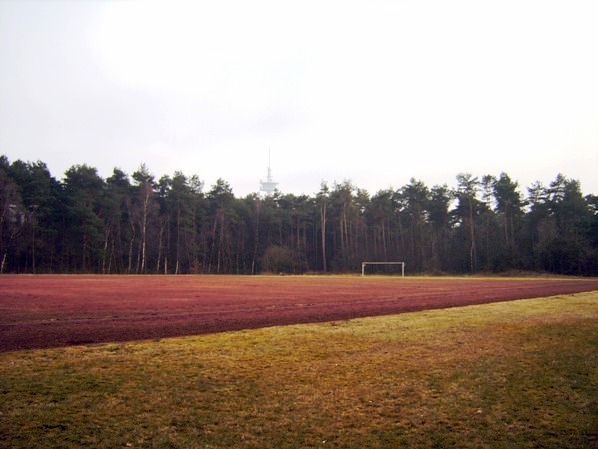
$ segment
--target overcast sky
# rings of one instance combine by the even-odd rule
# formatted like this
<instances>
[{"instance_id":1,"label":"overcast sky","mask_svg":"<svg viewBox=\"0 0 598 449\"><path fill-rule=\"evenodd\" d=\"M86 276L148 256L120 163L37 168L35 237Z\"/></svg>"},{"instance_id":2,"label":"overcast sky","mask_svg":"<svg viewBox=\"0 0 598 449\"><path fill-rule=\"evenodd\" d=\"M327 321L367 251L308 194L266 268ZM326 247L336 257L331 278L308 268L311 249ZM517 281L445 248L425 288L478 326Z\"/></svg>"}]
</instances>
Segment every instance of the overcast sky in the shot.
<instances>
[{"instance_id":1,"label":"overcast sky","mask_svg":"<svg viewBox=\"0 0 598 449\"><path fill-rule=\"evenodd\" d=\"M598 193L598 1L475 0L251 1L46 1L0 0L0 153L14 160L44 161L58 180L72 164L94 165L105 179L117 166L131 175L143 161L157 178L180 169L187 175L198 174L208 189L220 177L229 182L238 197L259 190L259 179L265 179L270 148L273 177L283 193L312 194L318 191L321 179L331 183L348 179L373 194L382 188L404 186L412 176L427 183L455 185L455 176L462 171L478 175L508 173L524 189L537 180L547 184L560 172L581 182L583 194Z\"/></svg>"}]
</instances>

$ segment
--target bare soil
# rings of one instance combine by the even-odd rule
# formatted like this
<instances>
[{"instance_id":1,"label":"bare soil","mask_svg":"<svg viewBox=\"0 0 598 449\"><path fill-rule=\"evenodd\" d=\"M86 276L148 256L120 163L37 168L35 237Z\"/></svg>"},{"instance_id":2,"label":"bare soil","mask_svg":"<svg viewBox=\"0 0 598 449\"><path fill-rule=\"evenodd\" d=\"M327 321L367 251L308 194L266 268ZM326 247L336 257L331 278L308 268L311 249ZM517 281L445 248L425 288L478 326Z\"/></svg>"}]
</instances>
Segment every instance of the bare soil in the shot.
<instances>
[{"instance_id":1,"label":"bare soil","mask_svg":"<svg viewBox=\"0 0 598 449\"><path fill-rule=\"evenodd\" d=\"M359 317L394 314L431 309L435 309L598 290L598 279L519 279L352 277L330 276L280 277L272 276L120 276L48 275L1 275L0 280L0 352L110 342L152 339L238 330L280 325L341 320Z\"/></svg>"}]
</instances>

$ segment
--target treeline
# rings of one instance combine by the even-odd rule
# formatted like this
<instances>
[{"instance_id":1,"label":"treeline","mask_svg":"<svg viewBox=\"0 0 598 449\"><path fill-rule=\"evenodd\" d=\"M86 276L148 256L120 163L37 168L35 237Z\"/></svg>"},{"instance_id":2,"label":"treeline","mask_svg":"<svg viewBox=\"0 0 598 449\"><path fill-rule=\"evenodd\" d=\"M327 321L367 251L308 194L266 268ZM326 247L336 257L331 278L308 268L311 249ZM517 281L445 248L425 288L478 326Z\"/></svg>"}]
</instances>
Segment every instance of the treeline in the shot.
<instances>
[{"instance_id":1,"label":"treeline","mask_svg":"<svg viewBox=\"0 0 598 449\"><path fill-rule=\"evenodd\" d=\"M362 261L405 261L408 273L470 273L521 270L576 275L598 275L598 196L583 196L579 182L559 174L547 187L538 181L528 188L525 197L508 174L478 177L466 173L457 175L454 190L444 185L429 187L422 181L413 179L402 188L381 190L372 195L347 181L330 185L323 182L314 196L277 193L263 198L256 193L236 199L229 184L221 179L207 190L197 176L187 176L180 172L156 179L143 164L130 176L116 168L108 179L101 178L95 168L79 164L67 170L62 181L53 178L44 162L11 161L0 155L0 273L94 273L117 274L256 273L359 272Z\"/></svg>"}]
</instances>

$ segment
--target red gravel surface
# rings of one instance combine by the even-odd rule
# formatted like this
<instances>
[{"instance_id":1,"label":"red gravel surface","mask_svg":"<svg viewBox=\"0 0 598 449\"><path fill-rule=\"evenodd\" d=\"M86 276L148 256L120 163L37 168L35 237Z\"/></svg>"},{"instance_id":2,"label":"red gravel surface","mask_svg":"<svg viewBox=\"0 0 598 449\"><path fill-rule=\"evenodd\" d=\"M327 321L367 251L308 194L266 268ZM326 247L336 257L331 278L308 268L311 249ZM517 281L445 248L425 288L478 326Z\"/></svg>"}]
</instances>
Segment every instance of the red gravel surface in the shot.
<instances>
[{"instance_id":1,"label":"red gravel surface","mask_svg":"<svg viewBox=\"0 0 598 449\"><path fill-rule=\"evenodd\" d=\"M598 290L598 281L594 279L517 279L352 277L184 276L159 276L1 275L0 280L0 351L6 351L108 342L137 340L210 333L299 323L320 322L459 306Z\"/></svg>"}]
</instances>

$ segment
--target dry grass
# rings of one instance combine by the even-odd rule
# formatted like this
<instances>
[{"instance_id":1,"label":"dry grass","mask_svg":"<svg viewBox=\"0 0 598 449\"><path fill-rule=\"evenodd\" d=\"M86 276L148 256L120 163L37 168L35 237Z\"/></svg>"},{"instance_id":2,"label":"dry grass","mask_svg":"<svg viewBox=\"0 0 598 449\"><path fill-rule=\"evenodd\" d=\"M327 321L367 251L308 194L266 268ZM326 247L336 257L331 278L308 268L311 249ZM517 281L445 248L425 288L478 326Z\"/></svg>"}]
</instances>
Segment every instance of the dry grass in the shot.
<instances>
[{"instance_id":1,"label":"dry grass","mask_svg":"<svg viewBox=\"0 0 598 449\"><path fill-rule=\"evenodd\" d=\"M0 448L144 447L149 448L378 448L395 447L532 448L591 448L598 444L598 331L598 292L312 325L299 325L196 337L0 354Z\"/></svg>"}]
</instances>

